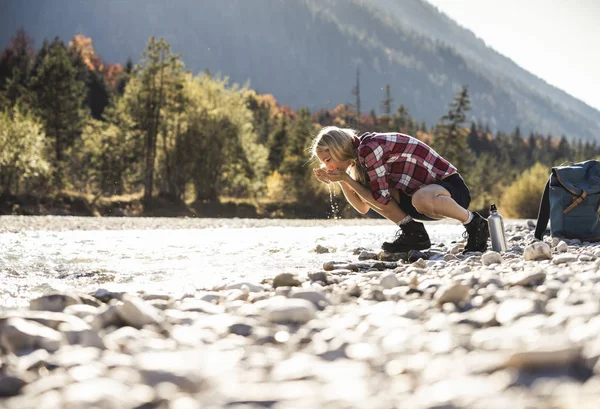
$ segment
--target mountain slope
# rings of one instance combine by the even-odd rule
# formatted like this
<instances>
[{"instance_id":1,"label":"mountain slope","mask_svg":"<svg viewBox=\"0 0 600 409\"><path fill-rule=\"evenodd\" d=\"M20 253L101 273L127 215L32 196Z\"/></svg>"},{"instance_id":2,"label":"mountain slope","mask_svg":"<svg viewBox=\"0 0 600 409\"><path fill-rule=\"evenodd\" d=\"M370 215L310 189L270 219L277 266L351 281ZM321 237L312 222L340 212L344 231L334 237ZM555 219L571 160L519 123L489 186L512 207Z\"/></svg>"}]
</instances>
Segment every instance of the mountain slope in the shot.
<instances>
[{"instance_id":1,"label":"mountain slope","mask_svg":"<svg viewBox=\"0 0 600 409\"><path fill-rule=\"evenodd\" d=\"M18 27L23 26L39 44L43 38L52 39L56 34L67 41L78 32L91 37L98 54L108 62L124 62L128 56L137 61L149 35L163 36L170 42L175 52L181 52L187 68L197 73L205 69L228 76L235 82L250 82L250 86L260 92L271 93L283 104L314 109L354 102L351 94L358 66L361 74L361 104L364 110L379 109L386 84L390 84L395 104L404 104L415 118L434 124L441 116L461 85L469 84L474 118L492 128L508 131L519 125L524 133L531 131L595 140L600 134L600 113L521 69L511 61L488 48L470 32L461 28L434 8L420 0L225 0L177 0L140 0L66 3L61 0L47 0L43 2L8 0L1 4L0 45L7 43Z\"/></svg>"}]
</instances>

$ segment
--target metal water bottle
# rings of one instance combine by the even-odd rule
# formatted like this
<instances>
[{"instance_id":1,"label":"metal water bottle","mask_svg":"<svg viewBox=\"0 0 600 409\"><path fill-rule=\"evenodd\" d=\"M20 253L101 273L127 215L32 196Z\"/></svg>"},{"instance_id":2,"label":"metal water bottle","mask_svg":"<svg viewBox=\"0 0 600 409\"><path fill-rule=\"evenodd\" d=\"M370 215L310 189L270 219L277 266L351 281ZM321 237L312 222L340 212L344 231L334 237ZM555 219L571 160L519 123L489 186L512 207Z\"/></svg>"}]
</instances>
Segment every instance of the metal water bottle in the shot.
<instances>
[{"instance_id":1,"label":"metal water bottle","mask_svg":"<svg viewBox=\"0 0 600 409\"><path fill-rule=\"evenodd\" d=\"M492 250L498 252L505 252L507 249L507 245L504 226L503 220L502 216L498 213L496 205L492 204L490 208L490 215L488 218L488 223L490 235L492 246Z\"/></svg>"}]
</instances>

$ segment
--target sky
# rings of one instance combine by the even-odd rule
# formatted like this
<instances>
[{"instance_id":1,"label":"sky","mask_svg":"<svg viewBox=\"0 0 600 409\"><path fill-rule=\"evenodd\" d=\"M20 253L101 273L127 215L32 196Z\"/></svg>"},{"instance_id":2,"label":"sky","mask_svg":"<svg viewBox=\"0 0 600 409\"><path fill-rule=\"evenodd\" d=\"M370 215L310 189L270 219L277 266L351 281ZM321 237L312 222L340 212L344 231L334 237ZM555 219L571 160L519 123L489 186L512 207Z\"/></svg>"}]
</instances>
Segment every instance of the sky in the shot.
<instances>
[{"instance_id":1,"label":"sky","mask_svg":"<svg viewBox=\"0 0 600 409\"><path fill-rule=\"evenodd\" d=\"M600 0L426 0L454 20L460 25L470 30L490 47L514 61L518 65L540 78L600 111Z\"/></svg>"}]
</instances>

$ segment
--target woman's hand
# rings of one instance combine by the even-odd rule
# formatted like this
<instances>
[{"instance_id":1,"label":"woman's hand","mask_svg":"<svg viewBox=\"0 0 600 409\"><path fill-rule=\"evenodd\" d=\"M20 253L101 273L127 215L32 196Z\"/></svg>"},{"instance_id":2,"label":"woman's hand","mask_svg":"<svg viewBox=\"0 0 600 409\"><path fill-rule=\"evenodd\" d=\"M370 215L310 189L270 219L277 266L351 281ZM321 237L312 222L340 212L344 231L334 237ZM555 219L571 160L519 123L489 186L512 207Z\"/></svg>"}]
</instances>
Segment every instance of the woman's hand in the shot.
<instances>
[{"instance_id":1,"label":"woman's hand","mask_svg":"<svg viewBox=\"0 0 600 409\"><path fill-rule=\"evenodd\" d=\"M347 173L341 170L327 170L326 173L328 179L332 182L342 182L347 175L348 177Z\"/></svg>"},{"instance_id":2,"label":"woman's hand","mask_svg":"<svg viewBox=\"0 0 600 409\"><path fill-rule=\"evenodd\" d=\"M323 168L317 168L312 170L319 181L328 184L334 182L340 182L344 180L344 178L348 176L347 173L341 170L327 170Z\"/></svg>"},{"instance_id":3,"label":"woman's hand","mask_svg":"<svg viewBox=\"0 0 600 409\"><path fill-rule=\"evenodd\" d=\"M313 171L317 179L323 183L328 184L331 182L327 177L326 170L323 168L314 168Z\"/></svg>"}]
</instances>

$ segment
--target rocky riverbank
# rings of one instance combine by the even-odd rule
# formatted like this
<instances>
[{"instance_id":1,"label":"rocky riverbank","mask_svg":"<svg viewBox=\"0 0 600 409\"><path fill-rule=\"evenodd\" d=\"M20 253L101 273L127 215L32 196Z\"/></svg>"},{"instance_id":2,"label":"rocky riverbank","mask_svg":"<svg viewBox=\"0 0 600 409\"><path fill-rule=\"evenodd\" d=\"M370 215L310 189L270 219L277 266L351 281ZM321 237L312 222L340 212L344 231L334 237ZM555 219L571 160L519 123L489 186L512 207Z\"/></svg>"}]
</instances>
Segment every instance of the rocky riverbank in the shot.
<instances>
[{"instance_id":1,"label":"rocky riverbank","mask_svg":"<svg viewBox=\"0 0 600 409\"><path fill-rule=\"evenodd\" d=\"M283 273L259 282L235 282L215 288L202 288L181 296L153 293L116 293L100 288L92 293L54 293L31 300L29 309L7 310L0 315L0 406L12 409L93 408L313 408L596 408L600 399L600 271L600 246L576 241L534 241L530 227L523 223L509 226L509 251L502 254L492 252L461 254L461 244L434 247L427 253L395 254L375 253L359 247L351 260L333 259L305 276ZM316 246L316 252L328 252L328 247Z\"/></svg>"}]
</instances>

